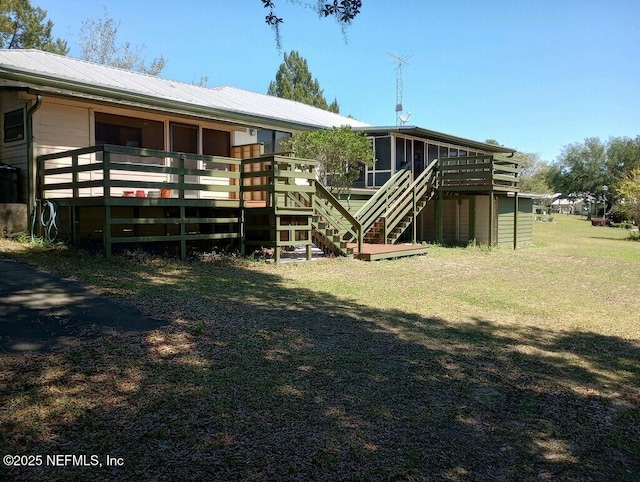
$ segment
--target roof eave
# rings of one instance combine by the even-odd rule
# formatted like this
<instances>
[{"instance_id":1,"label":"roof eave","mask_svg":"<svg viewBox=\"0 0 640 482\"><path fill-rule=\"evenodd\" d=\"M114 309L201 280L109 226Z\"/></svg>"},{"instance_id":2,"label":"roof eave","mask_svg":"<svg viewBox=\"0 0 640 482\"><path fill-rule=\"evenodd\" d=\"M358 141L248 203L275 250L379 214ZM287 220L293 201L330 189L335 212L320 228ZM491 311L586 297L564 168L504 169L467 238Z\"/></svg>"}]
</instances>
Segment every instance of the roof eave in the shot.
<instances>
[{"instance_id":1,"label":"roof eave","mask_svg":"<svg viewBox=\"0 0 640 482\"><path fill-rule=\"evenodd\" d=\"M372 134L377 133L394 132L408 134L412 134L444 141L477 149L497 153L514 155L518 150L508 147L485 143L426 129L415 126L376 126L374 127L356 127L355 130L360 130Z\"/></svg>"}]
</instances>

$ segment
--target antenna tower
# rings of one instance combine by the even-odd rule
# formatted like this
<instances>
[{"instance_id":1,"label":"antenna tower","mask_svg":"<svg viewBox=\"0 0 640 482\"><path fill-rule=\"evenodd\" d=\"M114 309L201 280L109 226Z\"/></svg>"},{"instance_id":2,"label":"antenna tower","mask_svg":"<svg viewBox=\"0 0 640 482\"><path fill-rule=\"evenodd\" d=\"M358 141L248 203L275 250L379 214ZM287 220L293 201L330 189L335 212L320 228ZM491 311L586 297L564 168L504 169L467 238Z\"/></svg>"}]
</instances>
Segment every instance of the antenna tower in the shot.
<instances>
[{"instance_id":1,"label":"antenna tower","mask_svg":"<svg viewBox=\"0 0 640 482\"><path fill-rule=\"evenodd\" d=\"M395 108L396 118L396 126L398 126L405 123L401 117L403 109L402 99L403 97L403 85L402 66L408 64L408 60L411 56L406 55L402 56L394 52L393 54L389 54L393 59L396 64L396 104Z\"/></svg>"}]
</instances>

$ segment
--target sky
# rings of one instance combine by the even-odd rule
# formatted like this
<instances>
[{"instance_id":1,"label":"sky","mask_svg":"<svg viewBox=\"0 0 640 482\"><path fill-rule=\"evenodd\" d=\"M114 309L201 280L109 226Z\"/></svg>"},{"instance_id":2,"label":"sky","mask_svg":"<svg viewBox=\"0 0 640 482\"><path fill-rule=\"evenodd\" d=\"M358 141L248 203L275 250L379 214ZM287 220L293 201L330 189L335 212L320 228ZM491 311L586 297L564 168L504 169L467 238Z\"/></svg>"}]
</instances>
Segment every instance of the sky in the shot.
<instances>
[{"instance_id":1,"label":"sky","mask_svg":"<svg viewBox=\"0 0 640 482\"><path fill-rule=\"evenodd\" d=\"M396 125L397 67L392 55L407 59L402 69L402 102L405 113L412 112L408 124L478 141L492 139L522 152L539 154L543 161L554 162L565 146L592 137L637 137L640 133L640 2L634 0L363 0L362 10L345 34L333 19L322 19L311 9L290 0L274 0L277 15L285 19L281 29L282 51L278 50L272 30L263 22L267 11L258 0L31 0L32 5L44 8L54 24L53 35L68 40L71 57L81 57L79 34L83 21L103 19L106 4L109 16L119 22L118 43L142 47L148 63L162 55L168 62L160 77L195 84L206 78L208 87L227 85L265 94L283 59L283 53L298 50L329 100L338 99L340 113L377 126Z\"/></svg>"}]
</instances>

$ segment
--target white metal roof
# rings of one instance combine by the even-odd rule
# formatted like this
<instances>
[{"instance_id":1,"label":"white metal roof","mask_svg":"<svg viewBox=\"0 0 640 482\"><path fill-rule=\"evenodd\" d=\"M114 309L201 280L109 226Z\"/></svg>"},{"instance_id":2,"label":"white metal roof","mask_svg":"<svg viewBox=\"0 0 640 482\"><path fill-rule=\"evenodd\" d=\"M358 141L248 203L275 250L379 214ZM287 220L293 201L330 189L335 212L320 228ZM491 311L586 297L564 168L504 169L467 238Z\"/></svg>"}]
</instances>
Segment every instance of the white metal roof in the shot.
<instances>
[{"instance_id":1,"label":"white metal roof","mask_svg":"<svg viewBox=\"0 0 640 482\"><path fill-rule=\"evenodd\" d=\"M328 127L346 125L366 128L369 124L298 102L227 86L211 88L169 80L149 75L124 70L37 50L0 49L0 85L33 85L39 82L50 87L63 86L68 91L81 93L98 88L115 100L125 94L130 97L137 95L151 104L156 100L166 105L173 102L182 109L197 108L201 115L209 108L219 116L221 112L227 112L232 119L234 114L294 124L307 127Z\"/></svg>"}]
</instances>

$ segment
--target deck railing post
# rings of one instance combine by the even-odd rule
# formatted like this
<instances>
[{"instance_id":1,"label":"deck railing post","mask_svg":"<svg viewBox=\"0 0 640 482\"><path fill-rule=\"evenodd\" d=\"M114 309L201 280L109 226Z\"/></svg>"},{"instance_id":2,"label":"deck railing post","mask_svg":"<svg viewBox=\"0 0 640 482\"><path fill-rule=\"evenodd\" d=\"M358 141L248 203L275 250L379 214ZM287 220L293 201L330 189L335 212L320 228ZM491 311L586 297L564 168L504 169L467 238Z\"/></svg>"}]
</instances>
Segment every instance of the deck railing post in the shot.
<instances>
[{"instance_id":1,"label":"deck railing post","mask_svg":"<svg viewBox=\"0 0 640 482\"><path fill-rule=\"evenodd\" d=\"M186 155L182 154L179 157L179 167L180 171L178 177L179 184L178 188L179 198L184 200L185 196L185 189L184 184L185 180L185 176L184 172L185 168Z\"/></svg>"},{"instance_id":2,"label":"deck railing post","mask_svg":"<svg viewBox=\"0 0 640 482\"><path fill-rule=\"evenodd\" d=\"M519 204L518 193L516 190L514 193L514 234L513 245L514 249L517 249L518 245L518 218Z\"/></svg>"},{"instance_id":3,"label":"deck railing post","mask_svg":"<svg viewBox=\"0 0 640 482\"><path fill-rule=\"evenodd\" d=\"M185 205L181 203L180 210L180 256L182 261L186 260L186 212Z\"/></svg>"},{"instance_id":4,"label":"deck railing post","mask_svg":"<svg viewBox=\"0 0 640 482\"><path fill-rule=\"evenodd\" d=\"M110 165L110 151L105 149L103 152L103 195L106 199L111 196L111 188Z\"/></svg>"},{"instance_id":5,"label":"deck railing post","mask_svg":"<svg viewBox=\"0 0 640 482\"><path fill-rule=\"evenodd\" d=\"M72 192L72 198L79 198L78 177L78 154L73 154L72 157L72 185L73 183Z\"/></svg>"},{"instance_id":6,"label":"deck railing post","mask_svg":"<svg viewBox=\"0 0 640 482\"><path fill-rule=\"evenodd\" d=\"M416 186L412 191L412 202L413 232L412 243L416 245L417 239L417 211Z\"/></svg>"},{"instance_id":7,"label":"deck railing post","mask_svg":"<svg viewBox=\"0 0 640 482\"><path fill-rule=\"evenodd\" d=\"M438 240L440 244L444 244L444 228L443 224L444 212L444 192L442 166L442 161L438 161L439 164L438 169L438 197L437 212L438 210L437 218Z\"/></svg>"}]
</instances>

